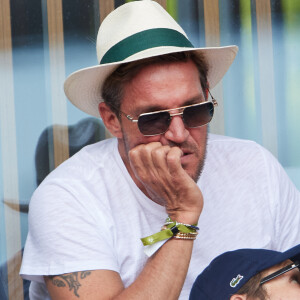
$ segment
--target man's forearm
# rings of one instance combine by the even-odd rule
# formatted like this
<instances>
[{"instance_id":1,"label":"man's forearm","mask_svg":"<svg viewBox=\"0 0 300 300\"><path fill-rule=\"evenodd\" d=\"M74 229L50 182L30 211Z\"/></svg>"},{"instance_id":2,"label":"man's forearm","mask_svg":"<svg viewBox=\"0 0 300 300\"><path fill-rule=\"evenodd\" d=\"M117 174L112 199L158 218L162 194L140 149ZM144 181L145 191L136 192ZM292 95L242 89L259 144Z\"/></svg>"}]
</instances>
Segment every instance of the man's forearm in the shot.
<instances>
[{"instance_id":1,"label":"man's forearm","mask_svg":"<svg viewBox=\"0 0 300 300\"><path fill-rule=\"evenodd\" d=\"M150 258L139 276L128 288L123 290L115 299L178 299L179 296L186 277L190 261L193 247L193 241L189 240L169 239L157 252L157 253Z\"/></svg>"},{"instance_id":2,"label":"man's forearm","mask_svg":"<svg viewBox=\"0 0 300 300\"><path fill-rule=\"evenodd\" d=\"M44 277L51 299L60 300L68 300L89 299L93 300L124 299L154 299L178 299L184 283L189 265L193 246L193 240L181 240L172 238L168 241L150 258L142 271L135 281L130 286L125 289L123 285L122 280L118 273L110 270L95 270L70 273Z\"/></svg>"}]
</instances>

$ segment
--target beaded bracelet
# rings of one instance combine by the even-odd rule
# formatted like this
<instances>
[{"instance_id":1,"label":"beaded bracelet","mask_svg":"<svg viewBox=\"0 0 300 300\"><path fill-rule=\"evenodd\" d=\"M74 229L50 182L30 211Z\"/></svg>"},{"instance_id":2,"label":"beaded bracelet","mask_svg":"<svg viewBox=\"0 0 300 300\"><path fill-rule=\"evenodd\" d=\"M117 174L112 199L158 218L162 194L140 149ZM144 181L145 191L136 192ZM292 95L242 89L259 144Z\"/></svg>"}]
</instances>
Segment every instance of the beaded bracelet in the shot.
<instances>
[{"instance_id":1,"label":"beaded bracelet","mask_svg":"<svg viewBox=\"0 0 300 300\"><path fill-rule=\"evenodd\" d=\"M190 240L194 240L196 239L196 235L194 236L186 234L178 234L172 237L175 239Z\"/></svg>"}]
</instances>

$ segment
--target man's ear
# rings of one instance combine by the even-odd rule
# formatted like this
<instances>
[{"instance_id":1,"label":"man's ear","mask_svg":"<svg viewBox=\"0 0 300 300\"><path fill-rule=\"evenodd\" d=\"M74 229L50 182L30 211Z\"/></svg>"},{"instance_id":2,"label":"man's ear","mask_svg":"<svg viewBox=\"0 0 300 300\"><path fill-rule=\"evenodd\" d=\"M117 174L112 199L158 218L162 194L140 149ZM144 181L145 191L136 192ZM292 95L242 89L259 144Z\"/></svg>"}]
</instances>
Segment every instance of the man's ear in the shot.
<instances>
[{"instance_id":1,"label":"man's ear","mask_svg":"<svg viewBox=\"0 0 300 300\"><path fill-rule=\"evenodd\" d=\"M208 99L209 93L209 84L207 81L207 87L204 92L205 93L204 97L205 95L205 99Z\"/></svg>"},{"instance_id":2,"label":"man's ear","mask_svg":"<svg viewBox=\"0 0 300 300\"><path fill-rule=\"evenodd\" d=\"M247 298L248 297L244 294L245 295L236 295L236 294L232 296L231 295L230 300L246 300Z\"/></svg>"},{"instance_id":3,"label":"man's ear","mask_svg":"<svg viewBox=\"0 0 300 300\"><path fill-rule=\"evenodd\" d=\"M100 102L98 107L100 115L102 119L104 124L109 131L112 135L118 138L122 138L122 134L121 125L119 120L115 113L103 102Z\"/></svg>"}]
</instances>

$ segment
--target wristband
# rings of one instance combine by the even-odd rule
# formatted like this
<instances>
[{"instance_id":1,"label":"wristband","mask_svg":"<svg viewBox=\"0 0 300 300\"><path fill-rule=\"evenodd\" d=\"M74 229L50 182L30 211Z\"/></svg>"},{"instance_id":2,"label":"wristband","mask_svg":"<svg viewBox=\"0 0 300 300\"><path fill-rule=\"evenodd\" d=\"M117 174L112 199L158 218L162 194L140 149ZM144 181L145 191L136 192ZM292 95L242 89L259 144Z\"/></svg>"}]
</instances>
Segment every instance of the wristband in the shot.
<instances>
[{"instance_id":1,"label":"wristband","mask_svg":"<svg viewBox=\"0 0 300 300\"><path fill-rule=\"evenodd\" d=\"M147 237L143 238L141 238L141 240L144 246L148 246L167 239L177 236L186 239L195 239L197 235L197 234L196 230L200 230L199 229L196 224L191 225L177 222L172 220L169 216L165 222L163 226L161 231ZM191 236L187 235L186 236L182 236L182 234L192 234Z\"/></svg>"},{"instance_id":2,"label":"wristband","mask_svg":"<svg viewBox=\"0 0 300 300\"><path fill-rule=\"evenodd\" d=\"M181 223L176 222L174 223L185 225L187 227L197 230L199 230L199 227L198 229L197 224L192 225ZM174 220L173 222L169 216L166 220L164 225L166 225L173 224L174 222Z\"/></svg>"}]
</instances>

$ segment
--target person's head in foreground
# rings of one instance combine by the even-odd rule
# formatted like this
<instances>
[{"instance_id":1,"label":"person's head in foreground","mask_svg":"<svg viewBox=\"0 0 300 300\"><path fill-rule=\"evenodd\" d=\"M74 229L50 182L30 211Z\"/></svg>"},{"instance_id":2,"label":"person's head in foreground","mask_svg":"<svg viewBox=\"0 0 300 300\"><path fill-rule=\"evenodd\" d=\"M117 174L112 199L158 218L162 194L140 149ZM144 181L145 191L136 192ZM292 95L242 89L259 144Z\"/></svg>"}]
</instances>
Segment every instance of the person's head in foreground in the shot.
<instances>
[{"instance_id":1,"label":"person's head in foreground","mask_svg":"<svg viewBox=\"0 0 300 300\"><path fill-rule=\"evenodd\" d=\"M296 300L300 299L300 272L299 268L300 260L300 244L284 252L279 252L271 250L259 249L241 249L224 253L213 260L210 264L197 278L192 288L190 296L190 300L277 300Z\"/></svg>"}]
</instances>

